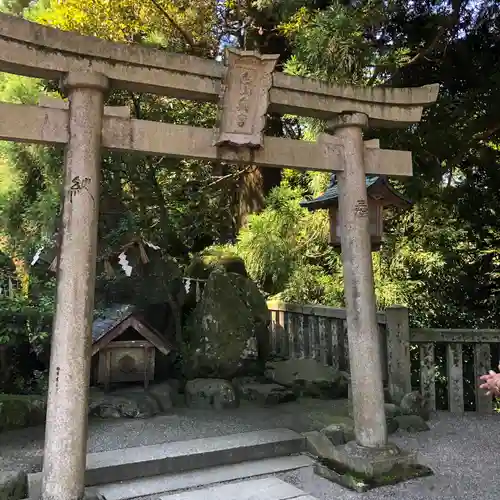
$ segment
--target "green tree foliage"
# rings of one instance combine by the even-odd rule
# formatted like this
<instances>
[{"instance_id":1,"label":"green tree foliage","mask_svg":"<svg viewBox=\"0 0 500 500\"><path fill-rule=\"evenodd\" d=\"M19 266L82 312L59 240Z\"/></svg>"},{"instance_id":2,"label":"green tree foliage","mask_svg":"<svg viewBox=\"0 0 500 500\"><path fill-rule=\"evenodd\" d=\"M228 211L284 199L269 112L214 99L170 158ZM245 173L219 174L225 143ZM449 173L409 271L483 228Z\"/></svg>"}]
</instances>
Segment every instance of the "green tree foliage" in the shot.
<instances>
[{"instance_id":1,"label":"green tree foliage","mask_svg":"<svg viewBox=\"0 0 500 500\"><path fill-rule=\"evenodd\" d=\"M316 77L340 84L415 86L438 82L441 87L438 103L425 112L423 123L401 130L372 130L367 135L381 138L382 147L414 151L414 177L399 181L398 186L415 204L407 213L387 212L387 233L381 252L374 255L374 269L379 307L402 301L413 309L415 324L439 326L493 326L500 313L496 305L499 286L498 159L500 100L497 95L500 81L499 58L500 6L493 0L447 0L406 2L402 0L244 0L173 2L165 0L118 1L96 0L44 0L26 10L26 2L9 0L2 3L15 13L46 24L128 43L144 43L167 49L215 58L224 43L280 55L279 68L293 74ZM342 305L342 276L339 255L327 246L327 213L310 214L299 208L300 199L320 193L328 180L324 174L283 173L283 180L274 172L243 171L226 165L223 178L213 177L213 165L198 162L111 154L103 156L100 237L100 260L113 258L130 239L140 237L155 243L182 263L189 261L190 255L214 244L231 242L240 223L237 206L241 201L234 193L244 185L257 184L257 190L243 190L255 198L274 187L267 196L267 209L249 218L233 250L244 257L250 273L266 292L290 300ZM0 145L0 199L4 236L15 255L28 255L57 229L61 175L61 152L32 145ZM135 117L202 126L214 125L215 107L117 91L110 96L109 105L128 105ZM9 76L0 79L0 99L15 102L36 102L38 93L50 90L40 82ZM267 134L312 139L323 124L291 117L269 116Z\"/></svg>"},{"instance_id":2,"label":"green tree foliage","mask_svg":"<svg viewBox=\"0 0 500 500\"><path fill-rule=\"evenodd\" d=\"M293 55L287 62L286 70L291 73L322 78L333 82L373 85L415 86L438 82L441 86L439 101L426 112L422 124L398 131L369 131L374 136L380 137L383 147L413 150L415 175L398 186L414 201L414 207L406 214L388 214L386 242L374 263L380 306L384 295L401 300L412 307L416 324L463 327L495 324L499 313L496 304L498 285L498 225L497 218L499 115L498 105L500 8L497 2L457 0L432 2L374 1L345 2L333 1L274 2L261 0L261 8L281 6L282 18L280 28L290 41ZM305 126L314 132L321 124L306 122ZM304 195L313 193L304 188Z\"/></svg>"}]
</instances>

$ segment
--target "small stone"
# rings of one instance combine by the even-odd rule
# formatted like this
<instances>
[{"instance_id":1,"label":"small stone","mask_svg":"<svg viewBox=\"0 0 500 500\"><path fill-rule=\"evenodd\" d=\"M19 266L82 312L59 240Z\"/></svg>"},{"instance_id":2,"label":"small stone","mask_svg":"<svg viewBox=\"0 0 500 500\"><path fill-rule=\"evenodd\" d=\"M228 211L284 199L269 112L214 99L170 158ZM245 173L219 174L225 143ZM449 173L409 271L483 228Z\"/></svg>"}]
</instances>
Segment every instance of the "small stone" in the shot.
<instances>
[{"instance_id":1,"label":"small stone","mask_svg":"<svg viewBox=\"0 0 500 500\"><path fill-rule=\"evenodd\" d=\"M336 446L346 443L344 428L341 424L332 424L324 428L321 432L328 437L332 444Z\"/></svg>"},{"instance_id":2,"label":"small stone","mask_svg":"<svg viewBox=\"0 0 500 500\"><path fill-rule=\"evenodd\" d=\"M390 403L385 403L384 405L385 409L385 413L387 418L393 418L397 416L401 415L401 410L397 405Z\"/></svg>"},{"instance_id":3,"label":"small stone","mask_svg":"<svg viewBox=\"0 0 500 500\"><path fill-rule=\"evenodd\" d=\"M239 399L235 389L229 381L221 379L195 379L187 382L185 389L186 404L189 408L206 409L220 409L237 408L239 405Z\"/></svg>"},{"instance_id":4,"label":"small stone","mask_svg":"<svg viewBox=\"0 0 500 500\"><path fill-rule=\"evenodd\" d=\"M423 418L417 415L402 415L398 416L394 419L398 424L400 429L410 432L419 432L431 430L428 425Z\"/></svg>"},{"instance_id":5,"label":"small stone","mask_svg":"<svg viewBox=\"0 0 500 500\"><path fill-rule=\"evenodd\" d=\"M140 390L133 388L131 389L121 389L112 393L106 393L93 392L90 397L89 412L90 415L102 418L149 418L160 413L160 407L156 399L142 389Z\"/></svg>"},{"instance_id":6,"label":"small stone","mask_svg":"<svg viewBox=\"0 0 500 500\"><path fill-rule=\"evenodd\" d=\"M162 412L166 412L170 410L173 406L172 400L178 392L178 385L176 386L170 382L165 382L151 385L148 391L151 395L158 403L159 407Z\"/></svg>"},{"instance_id":7,"label":"small stone","mask_svg":"<svg viewBox=\"0 0 500 500\"><path fill-rule=\"evenodd\" d=\"M324 433L316 431L304 432L303 435L306 439L306 447L307 451L316 457L323 458L331 458L333 454L334 445L333 444Z\"/></svg>"},{"instance_id":8,"label":"small stone","mask_svg":"<svg viewBox=\"0 0 500 500\"><path fill-rule=\"evenodd\" d=\"M290 389L277 384L261 384L254 382L249 383L239 383L236 387L240 396L243 400L256 402L262 405L270 406L288 402L295 401L297 398L296 394Z\"/></svg>"},{"instance_id":9,"label":"small stone","mask_svg":"<svg viewBox=\"0 0 500 500\"><path fill-rule=\"evenodd\" d=\"M27 497L27 474L23 471L7 471L1 472L0 470L0 500L20 500Z\"/></svg>"},{"instance_id":10,"label":"small stone","mask_svg":"<svg viewBox=\"0 0 500 500\"><path fill-rule=\"evenodd\" d=\"M414 391L405 395L402 399L400 405L401 410L403 415L418 415L426 421L430 419L430 413L426 407L425 401L422 395L418 391Z\"/></svg>"},{"instance_id":11,"label":"small stone","mask_svg":"<svg viewBox=\"0 0 500 500\"><path fill-rule=\"evenodd\" d=\"M322 429L321 432L322 433L329 438L332 443L336 446L351 441L355 439L354 424L353 420L349 418L343 417L336 417L329 426Z\"/></svg>"}]
</instances>

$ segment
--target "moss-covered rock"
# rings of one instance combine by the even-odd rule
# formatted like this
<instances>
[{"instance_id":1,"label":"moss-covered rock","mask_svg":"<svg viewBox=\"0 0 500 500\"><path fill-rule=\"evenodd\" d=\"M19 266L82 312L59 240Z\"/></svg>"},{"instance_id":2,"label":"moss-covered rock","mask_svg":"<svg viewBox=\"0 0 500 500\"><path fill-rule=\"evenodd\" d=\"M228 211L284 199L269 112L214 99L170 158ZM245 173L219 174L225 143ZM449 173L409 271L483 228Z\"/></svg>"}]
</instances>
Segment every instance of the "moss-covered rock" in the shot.
<instances>
[{"instance_id":1,"label":"moss-covered rock","mask_svg":"<svg viewBox=\"0 0 500 500\"><path fill-rule=\"evenodd\" d=\"M238 394L232 384L228 381L220 379L197 379L186 382L185 390L186 403L189 408L204 409L212 409L219 410L235 408L239 407L239 401Z\"/></svg>"},{"instance_id":2,"label":"moss-covered rock","mask_svg":"<svg viewBox=\"0 0 500 500\"><path fill-rule=\"evenodd\" d=\"M266 374L270 380L288 387L292 388L298 395L322 399L335 399L347 397L348 387L348 375L330 366L327 366L313 359L288 359L290 360L268 362L266 366Z\"/></svg>"},{"instance_id":3,"label":"moss-covered rock","mask_svg":"<svg viewBox=\"0 0 500 500\"><path fill-rule=\"evenodd\" d=\"M217 270L237 274L246 278L248 277L248 275L244 261L239 257L233 254L222 251L212 249L200 255L195 256L186 270L186 276L191 278L200 279L208 279L211 273Z\"/></svg>"},{"instance_id":4,"label":"moss-covered rock","mask_svg":"<svg viewBox=\"0 0 500 500\"><path fill-rule=\"evenodd\" d=\"M187 378L208 377L230 379L239 376L263 371L264 362L268 355L269 343L269 324L270 316L265 299L253 282L238 274L217 270L210 275L205 286L202 297L190 317L187 329L188 337L184 357L184 370Z\"/></svg>"},{"instance_id":5,"label":"moss-covered rock","mask_svg":"<svg viewBox=\"0 0 500 500\"><path fill-rule=\"evenodd\" d=\"M27 497L27 474L23 471L0 471L0 500L20 500Z\"/></svg>"},{"instance_id":6,"label":"moss-covered rock","mask_svg":"<svg viewBox=\"0 0 500 500\"><path fill-rule=\"evenodd\" d=\"M414 391L407 394L405 394L400 403L400 407L403 415L416 415L420 416L423 420L427 421L430 417L430 413L426 406L426 402L422 395L418 391Z\"/></svg>"},{"instance_id":7,"label":"moss-covered rock","mask_svg":"<svg viewBox=\"0 0 500 500\"><path fill-rule=\"evenodd\" d=\"M0 432L2 431L39 425L45 422L46 406L46 402L45 398L41 396L0 394Z\"/></svg>"},{"instance_id":8,"label":"moss-covered rock","mask_svg":"<svg viewBox=\"0 0 500 500\"><path fill-rule=\"evenodd\" d=\"M351 418L347 417L333 417L330 424L321 430L321 433L328 437L332 443L336 446L346 443L355 439L354 422Z\"/></svg>"}]
</instances>

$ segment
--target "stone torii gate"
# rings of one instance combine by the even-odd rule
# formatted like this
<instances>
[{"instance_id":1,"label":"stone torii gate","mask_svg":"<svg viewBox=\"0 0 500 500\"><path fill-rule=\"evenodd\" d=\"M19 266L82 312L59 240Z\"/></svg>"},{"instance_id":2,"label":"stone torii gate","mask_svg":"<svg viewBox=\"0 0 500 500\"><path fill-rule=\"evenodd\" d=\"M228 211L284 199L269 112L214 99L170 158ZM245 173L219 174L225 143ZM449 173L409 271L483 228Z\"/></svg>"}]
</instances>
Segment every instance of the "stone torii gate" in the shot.
<instances>
[{"instance_id":1,"label":"stone torii gate","mask_svg":"<svg viewBox=\"0 0 500 500\"><path fill-rule=\"evenodd\" d=\"M388 447L370 246L365 174L412 176L411 152L379 149L378 141L363 141L363 129L370 127L404 127L420 121L423 107L435 102L439 90L436 85L408 89L340 87L274 72L277 57L229 50L226 66L213 61L137 46L129 46L64 32L0 13L0 71L61 82L70 103L46 100L35 106L0 103L0 139L66 146L62 240L58 264L57 301L52 340L42 494L43 500L79 500L83 497L87 434L87 408L90 358L90 330L94 297L101 149L132 152L281 168L337 171L340 190L341 235L356 440L341 452L338 459L350 464L354 456L373 462L390 453L404 458L404 452ZM132 119L126 109L104 107L105 95L112 88L220 104L219 126L215 130ZM328 120L328 129L315 143L263 136L266 112L286 113Z\"/></svg>"}]
</instances>

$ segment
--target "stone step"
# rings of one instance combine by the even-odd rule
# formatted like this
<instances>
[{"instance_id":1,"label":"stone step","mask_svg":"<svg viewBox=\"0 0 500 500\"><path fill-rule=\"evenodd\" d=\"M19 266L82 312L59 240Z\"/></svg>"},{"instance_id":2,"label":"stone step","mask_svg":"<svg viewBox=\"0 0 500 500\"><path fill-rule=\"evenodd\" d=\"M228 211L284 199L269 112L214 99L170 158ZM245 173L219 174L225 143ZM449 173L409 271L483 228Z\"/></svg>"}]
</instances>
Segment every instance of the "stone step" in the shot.
<instances>
[{"instance_id":1,"label":"stone step","mask_svg":"<svg viewBox=\"0 0 500 500\"><path fill-rule=\"evenodd\" d=\"M248 478L271 475L311 466L316 462L305 454L292 456L242 462L238 464L227 465L176 474L171 474L114 483L88 488L89 497L94 497L97 492L107 500L129 500L142 497L154 497L183 490L204 487L219 483L242 480Z\"/></svg>"},{"instance_id":2,"label":"stone step","mask_svg":"<svg viewBox=\"0 0 500 500\"><path fill-rule=\"evenodd\" d=\"M194 491L190 491L161 497L161 500L266 500L316 500L299 489L283 481L276 478L266 478L264 479L257 479L228 484L215 486Z\"/></svg>"},{"instance_id":3,"label":"stone step","mask_svg":"<svg viewBox=\"0 0 500 500\"><path fill-rule=\"evenodd\" d=\"M85 475L86 486L94 486L167 474L173 474L211 467L240 463L245 461L292 455L305 451L305 437L288 429L274 429L262 431L245 433L186 441L180 441L94 453L87 455L87 469ZM39 497L41 489L42 473L28 475L29 498Z\"/></svg>"}]
</instances>

